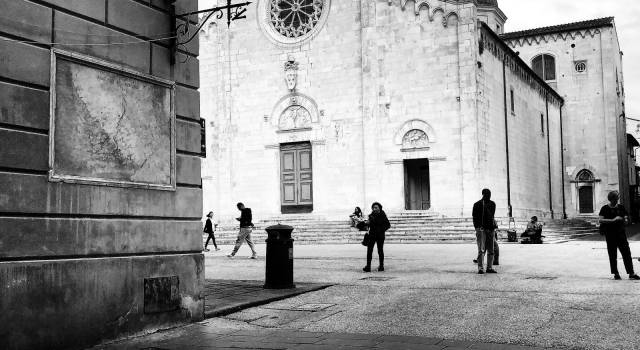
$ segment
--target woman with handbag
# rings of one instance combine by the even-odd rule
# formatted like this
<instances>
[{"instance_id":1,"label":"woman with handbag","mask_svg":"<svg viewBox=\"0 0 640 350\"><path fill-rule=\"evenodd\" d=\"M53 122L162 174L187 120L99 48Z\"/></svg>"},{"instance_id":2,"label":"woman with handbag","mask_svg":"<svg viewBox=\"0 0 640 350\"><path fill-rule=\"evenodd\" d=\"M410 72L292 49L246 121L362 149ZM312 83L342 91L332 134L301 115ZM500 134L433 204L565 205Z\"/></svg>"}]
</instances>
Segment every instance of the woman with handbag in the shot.
<instances>
[{"instance_id":1,"label":"woman with handbag","mask_svg":"<svg viewBox=\"0 0 640 350\"><path fill-rule=\"evenodd\" d=\"M371 264L373 249L376 244L379 258L379 264L378 271L384 271L384 253L383 248L385 237L385 233L390 227L390 223L385 213L382 209L382 205L378 202L374 202L371 207L373 212L369 216L367 223L369 227L369 231L365 236L363 243L367 246L367 264L362 270L366 272L371 272Z\"/></svg>"}]
</instances>

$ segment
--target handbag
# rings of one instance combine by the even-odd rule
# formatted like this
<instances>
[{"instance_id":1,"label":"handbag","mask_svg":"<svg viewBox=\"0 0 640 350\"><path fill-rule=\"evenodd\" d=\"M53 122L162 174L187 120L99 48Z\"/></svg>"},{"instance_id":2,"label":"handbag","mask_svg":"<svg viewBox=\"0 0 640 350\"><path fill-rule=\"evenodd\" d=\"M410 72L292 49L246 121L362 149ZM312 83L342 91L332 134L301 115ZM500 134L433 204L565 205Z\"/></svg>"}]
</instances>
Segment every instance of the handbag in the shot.
<instances>
[{"instance_id":1,"label":"handbag","mask_svg":"<svg viewBox=\"0 0 640 350\"><path fill-rule=\"evenodd\" d=\"M371 240L371 236L369 232L365 233L365 234L361 243L364 246L368 246Z\"/></svg>"}]
</instances>

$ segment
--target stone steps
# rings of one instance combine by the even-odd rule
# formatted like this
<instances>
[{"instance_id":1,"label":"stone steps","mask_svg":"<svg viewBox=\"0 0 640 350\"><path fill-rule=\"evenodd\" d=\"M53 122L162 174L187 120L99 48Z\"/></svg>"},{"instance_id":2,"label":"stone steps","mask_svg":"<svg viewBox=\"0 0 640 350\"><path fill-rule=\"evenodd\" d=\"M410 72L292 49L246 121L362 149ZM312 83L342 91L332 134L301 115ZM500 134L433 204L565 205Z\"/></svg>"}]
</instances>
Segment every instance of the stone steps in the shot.
<instances>
[{"instance_id":1,"label":"stone steps","mask_svg":"<svg viewBox=\"0 0 640 350\"><path fill-rule=\"evenodd\" d=\"M462 242L475 240L475 230L473 229L472 218L466 217L443 217L433 213L407 213L390 214L389 218L392 228L386 233L386 243L424 243L438 241L458 241ZM267 236L265 228L277 223L293 226L294 230L292 235L298 244L359 243L365 233L349 227L349 220L326 220L306 214L257 220L252 236L256 242L263 243ZM577 219L569 220L546 220L543 231L547 241L559 241L596 233L598 232L597 227L589 222ZM232 226L220 225L216 234L216 241L222 244L229 244L235 242L238 230L236 223ZM508 218L498 218L500 235L505 240L508 226ZM517 219L514 227L519 236L524 230L528 221L524 219Z\"/></svg>"}]
</instances>

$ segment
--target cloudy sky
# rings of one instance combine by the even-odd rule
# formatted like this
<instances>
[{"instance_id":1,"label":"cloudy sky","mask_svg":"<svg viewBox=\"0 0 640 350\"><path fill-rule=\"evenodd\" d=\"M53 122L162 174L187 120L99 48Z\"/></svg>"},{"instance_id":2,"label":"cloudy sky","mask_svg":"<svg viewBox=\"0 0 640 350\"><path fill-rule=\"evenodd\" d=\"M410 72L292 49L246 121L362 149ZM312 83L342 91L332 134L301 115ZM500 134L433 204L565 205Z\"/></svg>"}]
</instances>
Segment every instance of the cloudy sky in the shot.
<instances>
[{"instance_id":1,"label":"cloudy sky","mask_svg":"<svg viewBox=\"0 0 640 350\"><path fill-rule=\"evenodd\" d=\"M498 0L500 7L509 18L505 26L506 31L514 31L604 17L614 16L622 52L624 52L623 60L624 68L627 113L627 117L640 120L640 1L636 0L504 0Z\"/></svg>"}]
</instances>

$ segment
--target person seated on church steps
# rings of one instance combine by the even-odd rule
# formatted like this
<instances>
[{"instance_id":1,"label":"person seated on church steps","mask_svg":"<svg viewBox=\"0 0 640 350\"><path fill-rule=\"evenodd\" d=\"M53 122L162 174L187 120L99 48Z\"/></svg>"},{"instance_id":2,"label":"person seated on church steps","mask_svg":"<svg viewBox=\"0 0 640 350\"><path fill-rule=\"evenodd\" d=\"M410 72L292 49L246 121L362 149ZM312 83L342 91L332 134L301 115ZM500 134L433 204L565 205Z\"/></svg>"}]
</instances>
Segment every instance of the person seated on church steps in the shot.
<instances>
[{"instance_id":1,"label":"person seated on church steps","mask_svg":"<svg viewBox=\"0 0 640 350\"><path fill-rule=\"evenodd\" d=\"M537 216L533 216L527 226L526 230L521 235L522 238L528 238L528 242L523 239L522 243L526 243L541 244L542 242L542 225L538 221Z\"/></svg>"},{"instance_id":2,"label":"person seated on church steps","mask_svg":"<svg viewBox=\"0 0 640 350\"><path fill-rule=\"evenodd\" d=\"M621 279L618 271L617 264L617 251L620 250L626 271L629 275L629 279L636 280L640 280L640 278L634 271L630 249L626 234L625 225L628 221L628 215L626 209L622 205L618 203L619 195L617 191L611 191L608 195L609 204L604 205L599 212L600 232L605 236L609 258L611 273L616 281Z\"/></svg>"},{"instance_id":3,"label":"person seated on church steps","mask_svg":"<svg viewBox=\"0 0 640 350\"><path fill-rule=\"evenodd\" d=\"M350 214L351 226L356 228L360 231L367 231L364 215L361 210L360 207L355 207L354 213Z\"/></svg>"}]
</instances>

